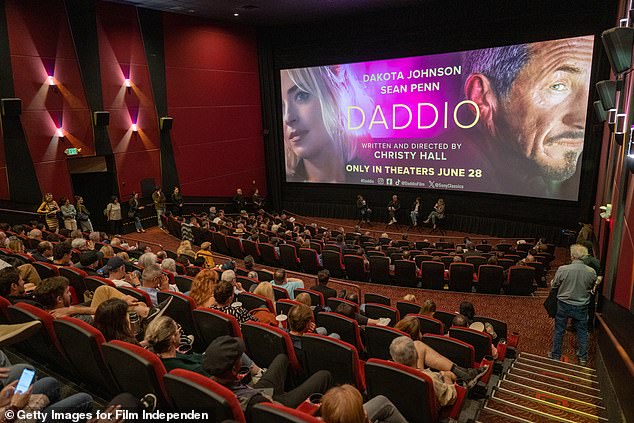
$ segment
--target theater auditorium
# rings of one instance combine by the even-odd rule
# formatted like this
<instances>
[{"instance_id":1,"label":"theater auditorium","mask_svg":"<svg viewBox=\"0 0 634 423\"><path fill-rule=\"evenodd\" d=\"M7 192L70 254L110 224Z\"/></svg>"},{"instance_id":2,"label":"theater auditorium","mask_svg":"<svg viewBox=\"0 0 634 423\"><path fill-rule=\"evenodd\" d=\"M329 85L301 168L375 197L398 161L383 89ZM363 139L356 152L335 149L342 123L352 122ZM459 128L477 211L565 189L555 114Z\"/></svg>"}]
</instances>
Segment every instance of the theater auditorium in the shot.
<instances>
[{"instance_id":1,"label":"theater auditorium","mask_svg":"<svg viewBox=\"0 0 634 423\"><path fill-rule=\"evenodd\" d=\"M395 0L0 0L0 421L5 422L320 422L332 423L475 422L634 422L634 201L633 79L634 3L623 0L533 1Z\"/></svg>"}]
</instances>

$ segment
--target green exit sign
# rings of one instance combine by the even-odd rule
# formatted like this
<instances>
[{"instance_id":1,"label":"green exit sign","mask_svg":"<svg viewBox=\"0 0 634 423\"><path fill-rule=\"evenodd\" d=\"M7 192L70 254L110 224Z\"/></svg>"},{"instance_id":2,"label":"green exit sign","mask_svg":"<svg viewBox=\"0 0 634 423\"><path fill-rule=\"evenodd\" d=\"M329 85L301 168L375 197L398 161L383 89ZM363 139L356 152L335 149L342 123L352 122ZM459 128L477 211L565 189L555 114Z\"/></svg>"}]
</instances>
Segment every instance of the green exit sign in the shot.
<instances>
[{"instance_id":1,"label":"green exit sign","mask_svg":"<svg viewBox=\"0 0 634 423\"><path fill-rule=\"evenodd\" d=\"M67 156L73 156L77 155L81 152L81 148L68 148L64 151Z\"/></svg>"}]
</instances>

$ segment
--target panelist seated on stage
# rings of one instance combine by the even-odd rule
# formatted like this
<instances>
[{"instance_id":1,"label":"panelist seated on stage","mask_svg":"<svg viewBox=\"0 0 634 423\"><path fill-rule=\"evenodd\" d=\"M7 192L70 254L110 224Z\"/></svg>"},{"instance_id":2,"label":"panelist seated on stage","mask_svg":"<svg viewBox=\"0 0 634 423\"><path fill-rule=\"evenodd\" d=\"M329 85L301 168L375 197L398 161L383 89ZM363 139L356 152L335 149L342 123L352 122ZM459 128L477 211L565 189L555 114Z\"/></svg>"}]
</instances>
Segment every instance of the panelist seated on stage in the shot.
<instances>
[{"instance_id":1,"label":"panelist seated on stage","mask_svg":"<svg viewBox=\"0 0 634 423\"><path fill-rule=\"evenodd\" d=\"M356 204L359 214L359 222L365 222L370 223L370 219L372 214L372 210L368 206L366 199L362 195L358 194Z\"/></svg>"},{"instance_id":2,"label":"panelist seated on stage","mask_svg":"<svg viewBox=\"0 0 634 423\"><path fill-rule=\"evenodd\" d=\"M397 216L398 218L398 213L401 207L400 202L398 199L397 195L393 195L391 200L388 204L387 207L389 220L388 225L392 225L398 222Z\"/></svg>"},{"instance_id":3,"label":"panelist seated on stage","mask_svg":"<svg viewBox=\"0 0 634 423\"><path fill-rule=\"evenodd\" d=\"M439 198L437 202L434 206L434 210L429 214L427 218L423 223L427 224L431 221L435 230L437 228L437 224L439 220L444 219L445 215L445 202L443 198Z\"/></svg>"}]
</instances>

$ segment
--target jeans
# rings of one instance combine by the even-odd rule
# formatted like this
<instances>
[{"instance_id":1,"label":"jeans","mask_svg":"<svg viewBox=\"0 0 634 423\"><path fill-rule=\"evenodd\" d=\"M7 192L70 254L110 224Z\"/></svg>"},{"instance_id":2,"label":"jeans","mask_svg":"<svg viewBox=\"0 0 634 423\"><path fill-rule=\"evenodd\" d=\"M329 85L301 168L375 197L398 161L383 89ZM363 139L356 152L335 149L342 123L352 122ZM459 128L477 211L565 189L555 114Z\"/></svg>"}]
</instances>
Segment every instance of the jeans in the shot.
<instances>
[{"instance_id":1,"label":"jeans","mask_svg":"<svg viewBox=\"0 0 634 423\"><path fill-rule=\"evenodd\" d=\"M296 388L289 392L285 392L284 387L289 364L287 356L279 353L271 363L268 369L261 379L254 387L257 388L274 388L273 399L288 407L295 408L308 398L312 393L325 393L329 388L333 386L333 380L330 372L323 370L318 371L312 375L304 382Z\"/></svg>"},{"instance_id":2,"label":"jeans","mask_svg":"<svg viewBox=\"0 0 634 423\"><path fill-rule=\"evenodd\" d=\"M39 380L33 384L33 394L45 394L49 399L50 405L43 410L45 418L40 421L54 422L52 411L67 413L84 413L91 412L93 407L93 400L91 396L85 393L78 393L70 396L64 399L60 400L60 385L58 381L51 377L46 377ZM63 422L64 419L58 421Z\"/></svg>"},{"instance_id":3,"label":"jeans","mask_svg":"<svg viewBox=\"0 0 634 423\"><path fill-rule=\"evenodd\" d=\"M135 229L138 231L144 230L143 229L141 222L140 217L135 215L134 220Z\"/></svg>"},{"instance_id":4,"label":"jeans","mask_svg":"<svg viewBox=\"0 0 634 423\"><path fill-rule=\"evenodd\" d=\"M411 211L410 213L410 217L412 222L412 226L417 226L418 222L418 213L415 211Z\"/></svg>"},{"instance_id":5,"label":"jeans","mask_svg":"<svg viewBox=\"0 0 634 423\"><path fill-rule=\"evenodd\" d=\"M93 232L93 227L91 222L90 219L84 221L80 220L78 222L80 226L82 231L89 232Z\"/></svg>"},{"instance_id":6,"label":"jeans","mask_svg":"<svg viewBox=\"0 0 634 423\"><path fill-rule=\"evenodd\" d=\"M401 414L390 400L384 396L379 395L366 402L363 406L367 414L369 420L373 423L407 423L405 417Z\"/></svg>"},{"instance_id":7,"label":"jeans","mask_svg":"<svg viewBox=\"0 0 634 423\"><path fill-rule=\"evenodd\" d=\"M0 389L5 386L16 380L18 380L21 375L23 370L26 368L33 370L35 369L29 364L20 364L12 365L10 361L4 352L0 349L0 367L4 367L10 369L6 378L0 379Z\"/></svg>"},{"instance_id":8,"label":"jeans","mask_svg":"<svg viewBox=\"0 0 634 423\"><path fill-rule=\"evenodd\" d=\"M578 349L577 354L579 360L587 360L588 340L588 305L579 306L575 306L558 300L557 309L557 313L555 317L555 331L553 339L553 344L551 353L551 357L558 360L561 357L562 345L568 318L572 318L576 327Z\"/></svg>"},{"instance_id":9,"label":"jeans","mask_svg":"<svg viewBox=\"0 0 634 423\"><path fill-rule=\"evenodd\" d=\"M427 220L431 220L433 225L436 225L437 221L441 219L441 215L437 212L436 211L432 211L429 215L427 219Z\"/></svg>"},{"instance_id":10,"label":"jeans","mask_svg":"<svg viewBox=\"0 0 634 423\"><path fill-rule=\"evenodd\" d=\"M157 219L158 223L158 227L161 228L163 227L162 218L163 214L164 216L165 210L163 209L156 209Z\"/></svg>"}]
</instances>

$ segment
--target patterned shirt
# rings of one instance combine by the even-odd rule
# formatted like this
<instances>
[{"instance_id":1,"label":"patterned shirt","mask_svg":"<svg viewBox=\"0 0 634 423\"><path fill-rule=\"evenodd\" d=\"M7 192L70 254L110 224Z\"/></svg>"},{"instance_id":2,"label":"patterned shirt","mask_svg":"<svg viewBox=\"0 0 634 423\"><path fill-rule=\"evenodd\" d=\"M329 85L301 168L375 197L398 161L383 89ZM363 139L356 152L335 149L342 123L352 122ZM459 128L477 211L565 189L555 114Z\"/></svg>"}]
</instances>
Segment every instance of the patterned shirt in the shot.
<instances>
[{"instance_id":1,"label":"patterned shirt","mask_svg":"<svg viewBox=\"0 0 634 423\"><path fill-rule=\"evenodd\" d=\"M231 305L227 306L221 306L215 305L210 308L223 312L230 315L236 318L236 319L240 325L248 321L257 321L257 319L251 315L247 309L241 306L235 307Z\"/></svg>"}]
</instances>

